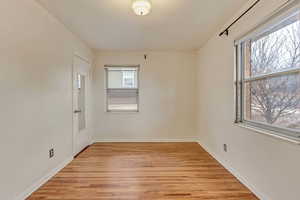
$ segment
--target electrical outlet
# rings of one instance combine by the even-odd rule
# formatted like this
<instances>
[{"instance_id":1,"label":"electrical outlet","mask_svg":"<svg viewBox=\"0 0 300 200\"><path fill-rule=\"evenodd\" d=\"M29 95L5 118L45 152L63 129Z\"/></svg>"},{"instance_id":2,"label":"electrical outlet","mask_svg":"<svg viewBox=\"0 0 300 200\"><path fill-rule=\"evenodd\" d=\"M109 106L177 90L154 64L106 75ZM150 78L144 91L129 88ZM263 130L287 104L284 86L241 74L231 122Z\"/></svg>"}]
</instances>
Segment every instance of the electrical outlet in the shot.
<instances>
[{"instance_id":1,"label":"electrical outlet","mask_svg":"<svg viewBox=\"0 0 300 200\"><path fill-rule=\"evenodd\" d=\"M227 144L223 144L223 148L224 152L227 152L228 150Z\"/></svg>"},{"instance_id":2,"label":"electrical outlet","mask_svg":"<svg viewBox=\"0 0 300 200\"><path fill-rule=\"evenodd\" d=\"M49 158L55 157L54 156L54 149L53 148L49 150Z\"/></svg>"}]
</instances>

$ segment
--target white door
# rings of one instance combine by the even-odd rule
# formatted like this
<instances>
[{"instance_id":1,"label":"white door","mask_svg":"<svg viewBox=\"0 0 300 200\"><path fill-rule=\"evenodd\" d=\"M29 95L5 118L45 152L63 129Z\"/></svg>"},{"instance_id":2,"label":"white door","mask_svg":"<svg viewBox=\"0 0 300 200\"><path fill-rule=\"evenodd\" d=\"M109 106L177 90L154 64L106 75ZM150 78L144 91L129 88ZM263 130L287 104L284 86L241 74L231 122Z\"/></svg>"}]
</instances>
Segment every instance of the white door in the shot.
<instances>
[{"instance_id":1,"label":"white door","mask_svg":"<svg viewBox=\"0 0 300 200\"><path fill-rule=\"evenodd\" d=\"M90 64L82 58L75 56L73 66L73 148L74 156L80 152L86 147L91 144L92 139L90 134L89 136L89 132L88 113L88 100L89 76Z\"/></svg>"}]
</instances>

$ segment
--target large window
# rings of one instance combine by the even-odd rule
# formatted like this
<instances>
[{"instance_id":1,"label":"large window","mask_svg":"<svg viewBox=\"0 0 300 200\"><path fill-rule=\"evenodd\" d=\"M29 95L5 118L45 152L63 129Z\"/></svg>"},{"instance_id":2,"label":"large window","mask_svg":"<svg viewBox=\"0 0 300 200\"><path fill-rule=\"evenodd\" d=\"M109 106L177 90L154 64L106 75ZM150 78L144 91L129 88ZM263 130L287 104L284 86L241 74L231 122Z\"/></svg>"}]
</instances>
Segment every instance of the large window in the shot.
<instances>
[{"instance_id":1,"label":"large window","mask_svg":"<svg viewBox=\"0 0 300 200\"><path fill-rule=\"evenodd\" d=\"M110 112L137 112L139 107L138 103L139 99L139 94L138 79L139 67L134 67L112 66L105 66L106 74L106 85L107 107L107 111Z\"/></svg>"},{"instance_id":2,"label":"large window","mask_svg":"<svg viewBox=\"0 0 300 200\"><path fill-rule=\"evenodd\" d=\"M268 130L272 133L292 139L300 140L300 16L299 10L294 6L275 16L259 28L242 39L236 42L236 56L237 60L236 79L236 123L244 123L261 129Z\"/></svg>"}]
</instances>

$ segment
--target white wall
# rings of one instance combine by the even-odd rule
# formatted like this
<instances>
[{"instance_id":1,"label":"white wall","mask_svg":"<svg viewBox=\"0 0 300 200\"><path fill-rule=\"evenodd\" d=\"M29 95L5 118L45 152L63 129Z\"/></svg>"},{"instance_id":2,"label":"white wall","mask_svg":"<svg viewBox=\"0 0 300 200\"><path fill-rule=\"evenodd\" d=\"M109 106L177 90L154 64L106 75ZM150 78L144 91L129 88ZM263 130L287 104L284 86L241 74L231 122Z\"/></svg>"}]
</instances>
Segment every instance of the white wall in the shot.
<instances>
[{"instance_id":1,"label":"white wall","mask_svg":"<svg viewBox=\"0 0 300 200\"><path fill-rule=\"evenodd\" d=\"M73 53L76 52L85 57L91 59L92 53L89 48L81 42L68 31L43 8L33 0L22 1L18 0L1 1L0 24L0 90L1 94L0 103L1 138L0 143L0 199L11 200L23 192L47 173L72 155L72 71ZM55 156L51 161L48 157L48 149L55 147Z\"/></svg>"},{"instance_id":2,"label":"white wall","mask_svg":"<svg viewBox=\"0 0 300 200\"><path fill-rule=\"evenodd\" d=\"M95 141L156 141L161 140L170 141L195 139L195 92L196 78L195 74L196 60L196 54L193 52L145 52L148 56L147 61L144 60L144 52L99 52L97 57L94 75L94 96ZM140 113L105 113L105 79L104 64L120 65L127 65L131 64L136 65L141 64L140 77Z\"/></svg>"},{"instance_id":3,"label":"white wall","mask_svg":"<svg viewBox=\"0 0 300 200\"><path fill-rule=\"evenodd\" d=\"M296 145L232 125L234 114L233 107L233 70L234 63L233 40L258 23L285 0L262 0L257 7L231 30L229 37L219 38L216 33L199 52L197 57L193 52L146 52L148 56L147 62L143 58L144 52L98 52L93 84L94 100L93 115L95 119L94 129L96 141L123 141L192 140L196 139L196 114L198 114L197 129L201 144L222 161L228 168L233 167L238 173L259 195L267 200L299 200L300 161L299 157L300 147ZM10 0L2 2L0 16L0 83L1 136L0 145L0 199L11 200L21 193L62 162L72 156L72 87L71 89L73 53L77 52L84 57L92 59L92 51L68 31L33 0ZM140 112L133 114L105 113L105 79L103 66L106 64L124 65L133 64L141 64L140 85ZM55 147L55 158L48 160L48 150ZM229 146L229 151L224 153L221 146L226 142ZM198 106L196 107L196 90L198 94ZM198 61L196 74L196 57Z\"/></svg>"},{"instance_id":4,"label":"white wall","mask_svg":"<svg viewBox=\"0 0 300 200\"><path fill-rule=\"evenodd\" d=\"M198 133L200 137L200 143L211 153L217 158L224 163L226 167L234 170L236 175L239 175L262 199L271 200L297 200L300 196L299 183L300 185L300 161L299 157L300 153L300 146L251 131L247 129L239 127L233 124L234 118L234 89L233 85L234 75L234 54L233 45L234 39L245 33L259 23L286 0L266 0L259 3L251 13L247 15L237 24L231 29L229 37L219 37L217 32L201 49L198 54L198 70L197 74L198 80L197 87L198 85ZM229 149L228 153L224 153L222 147L223 143L227 143ZM249 7L250 3L244 7Z\"/></svg>"}]
</instances>

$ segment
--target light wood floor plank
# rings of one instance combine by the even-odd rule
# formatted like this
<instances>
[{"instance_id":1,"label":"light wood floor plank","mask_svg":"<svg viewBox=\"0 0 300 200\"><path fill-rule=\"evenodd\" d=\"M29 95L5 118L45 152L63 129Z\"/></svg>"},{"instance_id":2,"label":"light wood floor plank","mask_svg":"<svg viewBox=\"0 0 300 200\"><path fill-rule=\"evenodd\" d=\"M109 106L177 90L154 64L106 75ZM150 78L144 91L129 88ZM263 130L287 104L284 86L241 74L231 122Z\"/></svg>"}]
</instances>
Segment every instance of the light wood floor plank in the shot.
<instances>
[{"instance_id":1,"label":"light wood floor plank","mask_svg":"<svg viewBox=\"0 0 300 200\"><path fill-rule=\"evenodd\" d=\"M257 198L244 186L196 143L96 143L82 153L66 167L37 191L30 196L27 200L257 200Z\"/></svg>"}]
</instances>

